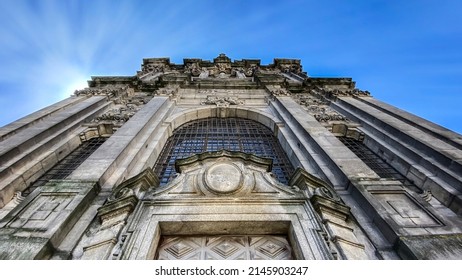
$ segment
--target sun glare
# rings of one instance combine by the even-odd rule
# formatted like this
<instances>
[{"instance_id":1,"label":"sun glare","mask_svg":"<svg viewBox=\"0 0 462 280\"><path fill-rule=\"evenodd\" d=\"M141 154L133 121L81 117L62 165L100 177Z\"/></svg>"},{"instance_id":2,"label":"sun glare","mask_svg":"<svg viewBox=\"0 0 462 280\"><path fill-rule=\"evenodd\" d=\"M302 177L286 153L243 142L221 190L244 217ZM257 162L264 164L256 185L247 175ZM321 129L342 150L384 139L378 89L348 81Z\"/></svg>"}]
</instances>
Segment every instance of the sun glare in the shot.
<instances>
[{"instance_id":1,"label":"sun glare","mask_svg":"<svg viewBox=\"0 0 462 280\"><path fill-rule=\"evenodd\" d=\"M85 88L88 87L88 82L87 84L88 78L80 77L72 81L68 83L68 84L64 89L62 93L63 97L67 98L68 97L72 95L76 90L80 90Z\"/></svg>"}]
</instances>

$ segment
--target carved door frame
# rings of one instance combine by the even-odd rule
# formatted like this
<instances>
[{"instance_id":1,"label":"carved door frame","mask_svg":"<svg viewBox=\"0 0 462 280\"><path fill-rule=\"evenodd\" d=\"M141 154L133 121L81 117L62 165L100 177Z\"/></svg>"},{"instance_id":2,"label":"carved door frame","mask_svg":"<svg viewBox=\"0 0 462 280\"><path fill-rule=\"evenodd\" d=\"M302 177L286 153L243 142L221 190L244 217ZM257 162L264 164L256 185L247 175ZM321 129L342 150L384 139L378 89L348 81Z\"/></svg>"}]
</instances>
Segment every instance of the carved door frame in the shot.
<instances>
[{"instance_id":1,"label":"carved door frame","mask_svg":"<svg viewBox=\"0 0 462 280\"><path fill-rule=\"evenodd\" d=\"M318 215L305 192L296 186L292 187L280 183L270 174L272 160L238 152L223 151L208 152L177 161L176 164L179 174L172 182L165 186L150 189L139 202L123 234L125 241L120 246L120 259L153 259L162 235L188 236L195 235L287 235L295 259L329 259L333 257L325 239L323 228Z\"/></svg>"},{"instance_id":2,"label":"carved door frame","mask_svg":"<svg viewBox=\"0 0 462 280\"><path fill-rule=\"evenodd\" d=\"M292 248L294 258L299 260L308 259L332 259L328 247L322 248L325 241L321 239L316 230L308 228L307 225L300 221L307 217L299 213L278 213L256 214L240 214L218 215L214 214L198 215L185 215L181 217L171 214L160 215L152 213L159 208L146 201L141 208L145 209L137 218L145 221L137 227L132 223L133 228L129 226L127 233L127 242L122 251L122 259L135 259L142 260L155 258L161 236L166 235L257 235L287 235L290 244ZM148 220L144 220L149 216Z\"/></svg>"}]
</instances>

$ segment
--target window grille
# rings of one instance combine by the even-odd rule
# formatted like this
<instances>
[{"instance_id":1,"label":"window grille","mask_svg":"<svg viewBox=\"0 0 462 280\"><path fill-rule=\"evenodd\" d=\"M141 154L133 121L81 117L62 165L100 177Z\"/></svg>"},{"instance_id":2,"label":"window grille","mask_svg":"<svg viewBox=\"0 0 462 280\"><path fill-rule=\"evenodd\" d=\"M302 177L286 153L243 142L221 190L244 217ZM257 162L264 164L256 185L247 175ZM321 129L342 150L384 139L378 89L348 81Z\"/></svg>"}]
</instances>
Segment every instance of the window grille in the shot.
<instances>
[{"instance_id":1,"label":"window grille","mask_svg":"<svg viewBox=\"0 0 462 280\"><path fill-rule=\"evenodd\" d=\"M417 187L394 168L371 150L362 142L352 138L344 137L339 137L339 140L354 153L367 165L382 178L387 178L394 179L399 181L405 186L415 189Z\"/></svg>"},{"instance_id":2,"label":"window grille","mask_svg":"<svg viewBox=\"0 0 462 280\"><path fill-rule=\"evenodd\" d=\"M26 196L32 192L36 188L44 185L49 181L53 179L64 179L67 177L91 155L98 148L104 143L107 138L92 138L84 142L78 147L68 155L49 170L36 181L26 190L24 191L23 196Z\"/></svg>"},{"instance_id":3,"label":"window grille","mask_svg":"<svg viewBox=\"0 0 462 280\"><path fill-rule=\"evenodd\" d=\"M272 171L276 178L282 183L287 184L289 177L294 170L281 146L270 129L259 123L251 120L238 118L208 118L191 121L184 124L175 130L172 135L167 141L154 167L154 171L159 177L161 186L171 181L176 175L174 164L177 159L186 158L195 154L212 151L218 151L223 149L231 151L239 151L273 159L273 167Z\"/></svg>"}]
</instances>

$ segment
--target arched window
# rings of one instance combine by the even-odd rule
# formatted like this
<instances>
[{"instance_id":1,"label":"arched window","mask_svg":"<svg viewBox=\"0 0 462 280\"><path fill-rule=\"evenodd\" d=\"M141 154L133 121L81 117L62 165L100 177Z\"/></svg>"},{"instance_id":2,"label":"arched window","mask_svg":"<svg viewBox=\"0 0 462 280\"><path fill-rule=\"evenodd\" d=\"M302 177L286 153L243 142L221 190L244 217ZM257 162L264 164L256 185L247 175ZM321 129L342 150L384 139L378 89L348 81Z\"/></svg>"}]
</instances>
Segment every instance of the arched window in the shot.
<instances>
[{"instance_id":1,"label":"arched window","mask_svg":"<svg viewBox=\"0 0 462 280\"><path fill-rule=\"evenodd\" d=\"M191 121L186 123L176 129L173 134L167 141L154 167L154 171L159 177L161 185L165 185L175 177L176 173L174 164L177 159L185 158L199 153L211 151L218 151L223 149L231 151L239 151L273 159L273 167L272 172L281 183L287 184L289 177L294 170L281 146L270 129L255 121L247 119L237 118L207 118Z\"/></svg>"}]
</instances>

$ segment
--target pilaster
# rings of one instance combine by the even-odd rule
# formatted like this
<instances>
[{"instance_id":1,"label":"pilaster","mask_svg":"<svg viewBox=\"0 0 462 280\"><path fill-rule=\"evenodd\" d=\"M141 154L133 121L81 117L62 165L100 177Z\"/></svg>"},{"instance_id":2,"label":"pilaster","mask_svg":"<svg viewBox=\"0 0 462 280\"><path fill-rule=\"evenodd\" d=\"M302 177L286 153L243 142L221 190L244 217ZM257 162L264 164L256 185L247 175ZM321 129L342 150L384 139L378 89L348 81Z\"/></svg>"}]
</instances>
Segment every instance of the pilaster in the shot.
<instances>
[{"instance_id":1,"label":"pilaster","mask_svg":"<svg viewBox=\"0 0 462 280\"><path fill-rule=\"evenodd\" d=\"M355 178L379 178L367 165L358 158L346 147L329 131L315 119L317 118L310 115L298 104L289 96L276 96L273 105L277 111L282 113L285 118L286 125L298 135L298 145L305 146L306 151L312 150L313 152L304 156L312 158L312 162L316 165L322 177L332 183L337 190L346 190L348 186L348 176Z\"/></svg>"},{"instance_id":2,"label":"pilaster","mask_svg":"<svg viewBox=\"0 0 462 280\"><path fill-rule=\"evenodd\" d=\"M45 112L38 113L30 117L31 124L24 124L15 131L11 131L2 142L0 146L0 207L2 207L11 200L15 192L25 190L29 185L40 177L52 166L67 155L80 144L79 133L83 131L82 123L90 120L107 109L110 104L105 96L93 96L86 98L73 98L60 106L49 108L49 115L45 115Z\"/></svg>"},{"instance_id":3,"label":"pilaster","mask_svg":"<svg viewBox=\"0 0 462 280\"><path fill-rule=\"evenodd\" d=\"M133 150L138 144L138 140L143 137L146 131L151 127L152 123L163 117L159 114L159 110L163 107L169 105L168 98L159 96L152 99L127 122L113 135L94 153L80 166L69 176L69 179L88 180L94 180L99 181L102 186L104 186L109 177L115 172L121 169L125 170L128 166L122 165L127 157L133 159L132 153L140 154L144 150Z\"/></svg>"},{"instance_id":4,"label":"pilaster","mask_svg":"<svg viewBox=\"0 0 462 280\"><path fill-rule=\"evenodd\" d=\"M462 204L462 167L461 163L462 155L460 142L454 134L440 129L426 122L420 123L417 117L407 114L397 117L398 109L388 106L383 109L376 108L381 104L371 97L339 97L333 106L362 125L362 129L367 136L365 140L366 145L378 154L383 155L388 163L415 183L420 189L430 191L441 203L460 215Z\"/></svg>"}]
</instances>

